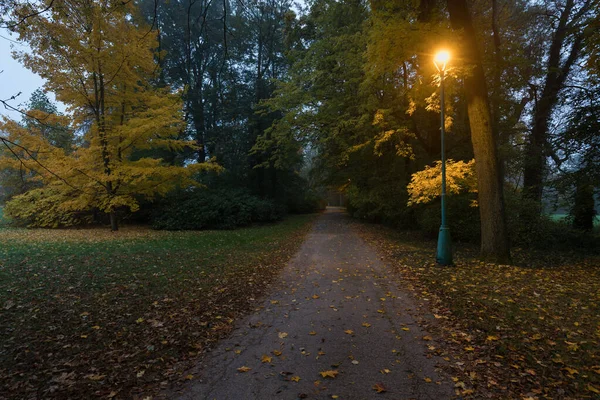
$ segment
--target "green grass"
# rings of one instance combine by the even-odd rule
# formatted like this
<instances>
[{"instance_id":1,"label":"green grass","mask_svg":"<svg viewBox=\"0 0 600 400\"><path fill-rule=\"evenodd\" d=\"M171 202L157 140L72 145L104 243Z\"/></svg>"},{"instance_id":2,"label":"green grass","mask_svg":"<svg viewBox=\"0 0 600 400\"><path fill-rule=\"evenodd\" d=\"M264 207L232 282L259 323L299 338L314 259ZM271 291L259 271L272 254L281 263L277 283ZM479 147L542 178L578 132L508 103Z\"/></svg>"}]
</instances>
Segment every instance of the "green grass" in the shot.
<instances>
[{"instance_id":1,"label":"green grass","mask_svg":"<svg viewBox=\"0 0 600 400\"><path fill-rule=\"evenodd\" d=\"M568 218L569 214L552 214L548 216L551 218L550 219L556 222L559 222L564 221ZM594 220L594 226L595 228L600 227L600 217L596 216Z\"/></svg>"},{"instance_id":2,"label":"green grass","mask_svg":"<svg viewBox=\"0 0 600 400\"><path fill-rule=\"evenodd\" d=\"M278 224L258 226L232 231L176 232L154 231L142 228L125 228L115 234L103 229L46 230L0 229L0 330L0 392L11 398L27 398L34 393L40 398L70 398L103 397L130 398L147 392L159 384L180 378L181 372L218 338L228 333L235 319L253 306L280 269L295 252L314 216L293 216Z\"/></svg>"}]
</instances>

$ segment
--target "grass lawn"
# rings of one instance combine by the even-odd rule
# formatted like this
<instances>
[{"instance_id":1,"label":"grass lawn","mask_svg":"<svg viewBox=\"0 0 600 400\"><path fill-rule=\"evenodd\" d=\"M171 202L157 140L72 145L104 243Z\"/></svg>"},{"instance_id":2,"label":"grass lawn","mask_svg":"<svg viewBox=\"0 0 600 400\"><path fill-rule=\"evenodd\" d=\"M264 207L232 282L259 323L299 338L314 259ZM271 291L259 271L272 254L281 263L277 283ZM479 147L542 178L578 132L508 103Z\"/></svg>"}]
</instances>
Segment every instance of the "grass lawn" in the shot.
<instances>
[{"instance_id":1,"label":"grass lawn","mask_svg":"<svg viewBox=\"0 0 600 400\"><path fill-rule=\"evenodd\" d=\"M292 216L281 223L228 231L180 232L153 231L145 228L125 228L116 233L101 229L47 230L0 229L0 399L57 398L142 398L172 381L183 379L182 373L216 340L229 332L235 319L258 305L258 299L299 246L315 216Z\"/></svg>"},{"instance_id":2,"label":"grass lawn","mask_svg":"<svg viewBox=\"0 0 600 400\"><path fill-rule=\"evenodd\" d=\"M470 398L523 399L600 399L600 257L560 253L537 253L515 250L512 255L517 266L485 264L477 261L477 249L457 246L454 267L440 267L435 265L435 242L420 240L410 235L384 229L379 226L359 225L365 237L387 255L386 260L404 279L400 284L412 289L426 311L422 322L438 340L438 345L428 345L430 351L443 356L449 363L458 394Z\"/></svg>"},{"instance_id":3,"label":"grass lawn","mask_svg":"<svg viewBox=\"0 0 600 400\"><path fill-rule=\"evenodd\" d=\"M549 215L550 219L557 222L563 221L567 219L569 215L567 214L553 214ZM594 219L594 227L596 228L600 227L600 217L598 216L597 215Z\"/></svg>"}]
</instances>

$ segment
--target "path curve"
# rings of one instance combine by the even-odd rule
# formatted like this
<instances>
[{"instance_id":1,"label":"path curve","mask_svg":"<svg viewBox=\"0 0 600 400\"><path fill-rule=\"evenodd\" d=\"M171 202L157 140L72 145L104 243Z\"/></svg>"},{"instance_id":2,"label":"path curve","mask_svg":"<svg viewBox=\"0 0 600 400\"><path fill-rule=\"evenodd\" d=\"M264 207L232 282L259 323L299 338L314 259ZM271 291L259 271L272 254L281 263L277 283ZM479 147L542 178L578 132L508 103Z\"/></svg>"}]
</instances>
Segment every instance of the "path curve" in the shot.
<instances>
[{"instance_id":1,"label":"path curve","mask_svg":"<svg viewBox=\"0 0 600 400\"><path fill-rule=\"evenodd\" d=\"M374 250L351 229L349 219L342 210L329 208L316 222L299 251L282 272L279 287L254 313L242 320L229 338L224 340L190 372L195 377L174 398L185 400L215 399L220 400L273 399L292 400L300 398L354 400L370 399L419 400L440 400L453 398L452 382L439 371L440 358L426 356L426 342L421 339L427 335L410 315L417 310L409 295L386 276L391 273ZM322 371L337 371L335 378L320 376ZM379 393L373 388L378 384L387 391ZM246 372L239 372L238 367L252 368Z\"/></svg>"}]
</instances>

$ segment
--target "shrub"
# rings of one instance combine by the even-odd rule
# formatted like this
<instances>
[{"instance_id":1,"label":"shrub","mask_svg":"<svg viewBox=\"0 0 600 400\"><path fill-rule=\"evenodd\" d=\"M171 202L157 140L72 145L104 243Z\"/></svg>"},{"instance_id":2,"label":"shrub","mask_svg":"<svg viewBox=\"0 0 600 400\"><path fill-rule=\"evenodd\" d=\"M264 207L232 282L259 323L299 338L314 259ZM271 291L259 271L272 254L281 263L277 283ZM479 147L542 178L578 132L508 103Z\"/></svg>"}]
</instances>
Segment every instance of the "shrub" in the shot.
<instances>
[{"instance_id":1,"label":"shrub","mask_svg":"<svg viewBox=\"0 0 600 400\"><path fill-rule=\"evenodd\" d=\"M473 207L473 198L475 195L471 193L465 193L461 194L447 196L447 222L450 229L452 239L456 241L470 242L474 243L480 241L480 217L478 207ZM441 223L441 202L438 200L433 202L415 207L417 215L417 221L420 228L426 235L432 238L437 237Z\"/></svg>"},{"instance_id":2,"label":"shrub","mask_svg":"<svg viewBox=\"0 0 600 400\"><path fill-rule=\"evenodd\" d=\"M153 229L178 230L225 229L230 229L255 223L276 221L282 219L285 212L284 208L269 200L254 196L241 189L196 189L188 191L181 191L171 195L153 212L152 225Z\"/></svg>"}]
</instances>

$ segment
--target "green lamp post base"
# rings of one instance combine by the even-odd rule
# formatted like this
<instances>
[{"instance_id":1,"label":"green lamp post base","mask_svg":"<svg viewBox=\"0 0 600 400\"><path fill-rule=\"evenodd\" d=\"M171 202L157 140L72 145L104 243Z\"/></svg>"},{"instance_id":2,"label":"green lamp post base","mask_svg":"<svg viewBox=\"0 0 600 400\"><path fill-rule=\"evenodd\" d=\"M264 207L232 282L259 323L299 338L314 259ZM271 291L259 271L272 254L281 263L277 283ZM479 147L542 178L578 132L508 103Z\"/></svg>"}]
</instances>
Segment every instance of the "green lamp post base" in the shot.
<instances>
[{"instance_id":1,"label":"green lamp post base","mask_svg":"<svg viewBox=\"0 0 600 400\"><path fill-rule=\"evenodd\" d=\"M446 226L442 225L440 228L438 238L437 251L436 260L438 264L446 266L453 264L452 255L452 246L450 233L450 229Z\"/></svg>"}]
</instances>

